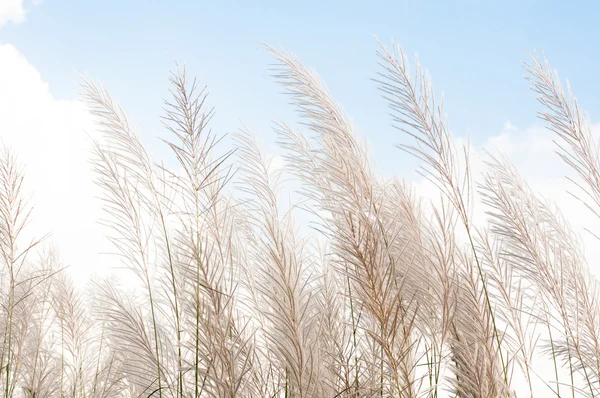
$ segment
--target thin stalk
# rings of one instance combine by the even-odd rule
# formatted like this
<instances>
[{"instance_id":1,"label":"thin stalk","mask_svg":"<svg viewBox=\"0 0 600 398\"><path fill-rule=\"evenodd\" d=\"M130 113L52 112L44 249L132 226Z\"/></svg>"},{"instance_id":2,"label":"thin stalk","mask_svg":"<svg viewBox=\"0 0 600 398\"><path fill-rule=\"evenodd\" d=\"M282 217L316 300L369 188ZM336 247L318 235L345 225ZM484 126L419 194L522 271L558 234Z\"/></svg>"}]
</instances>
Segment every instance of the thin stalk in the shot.
<instances>
[{"instance_id":1,"label":"thin stalk","mask_svg":"<svg viewBox=\"0 0 600 398\"><path fill-rule=\"evenodd\" d=\"M9 398L10 386L11 361L12 353L12 332L13 326L12 326L14 306L15 285L14 264L14 251L12 250L13 242L11 242L11 249L9 269L10 275L10 280L8 312L8 334L7 338L8 342L7 352L6 373L6 377L5 396Z\"/></svg>"},{"instance_id":2,"label":"thin stalk","mask_svg":"<svg viewBox=\"0 0 600 398\"><path fill-rule=\"evenodd\" d=\"M548 323L548 329L551 347L552 349L552 356L554 368L555 376L556 380L557 392L558 397L560 397L560 386L558 370L557 357L556 358L555 348L550 325Z\"/></svg>"},{"instance_id":3,"label":"thin stalk","mask_svg":"<svg viewBox=\"0 0 600 398\"><path fill-rule=\"evenodd\" d=\"M156 318L155 309L155 303L153 299L152 288L151 290L150 282L147 278L148 290L151 310L151 314L153 326L153 330L155 342L155 353L157 360L157 377L158 386L159 398L162 398L162 379L161 375L162 371L160 359L158 334Z\"/></svg>"},{"instance_id":4,"label":"thin stalk","mask_svg":"<svg viewBox=\"0 0 600 398\"><path fill-rule=\"evenodd\" d=\"M175 309L177 343L178 355L178 396L183 397L183 377L182 366L183 368L182 360L181 337L181 327L179 307L179 301L174 268L169 238L164 215L162 209L159 207L159 213L161 221L162 231L166 246L169 264L169 268L171 276L171 281L173 293L173 298ZM155 191L155 198L157 201L157 206L161 206L157 199Z\"/></svg>"},{"instance_id":5,"label":"thin stalk","mask_svg":"<svg viewBox=\"0 0 600 398\"><path fill-rule=\"evenodd\" d=\"M356 390L355 395L357 398L359 395L359 372L357 350L357 343L356 336L357 326L355 321L353 301L350 279L349 274L346 278L347 280L349 296L351 318L353 339L353 350L355 365L355 382L354 382ZM347 264L346 269L347 271Z\"/></svg>"}]
</instances>

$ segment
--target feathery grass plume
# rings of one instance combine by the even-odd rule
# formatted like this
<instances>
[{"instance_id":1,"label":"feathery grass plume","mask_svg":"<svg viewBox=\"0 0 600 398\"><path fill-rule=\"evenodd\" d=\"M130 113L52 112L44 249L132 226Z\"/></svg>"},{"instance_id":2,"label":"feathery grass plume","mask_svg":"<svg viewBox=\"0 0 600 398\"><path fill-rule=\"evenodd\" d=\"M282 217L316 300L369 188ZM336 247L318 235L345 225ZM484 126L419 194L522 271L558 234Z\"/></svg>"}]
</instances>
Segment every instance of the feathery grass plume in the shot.
<instances>
[{"instance_id":1,"label":"feathery grass plume","mask_svg":"<svg viewBox=\"0 0 600 398\"><path fill-rule=\"evenodd\" d=\"M417 61L414 79L410 73L407 59L401 47L394 45L392 52L381 44L382 50L378 54L383 71L380 75L379 85L392 110L396 128L413 138L417 142L412 145L400 145L401 149L417 157L425 164L419 168L419 173L438 188L443 195L443 199L448 200L453 206L464 226L470 248L471 259L465 258L461 263L466 267L465 272L468 277L465 281L471 289L481 289L486 314L480 320L484 322L490 322L496 347L494 356L484 355L477 363L485 369L494 369L499 361L505 386L499 394L504 396L509 385L508 366L502 352L502 336L495 317L492 300L488 291L486 276L474 243L474 228L470 219L470 203L472 195L468 145L463 148L462 159L454 145L448 125L443 114L443 101L436 104L430 79ZM486 342L488 327L466 329L465 332L484 333L480 336L470 335L472 341ZM467 317L470 310L469 301L465 301L466 308L456 307L456 314ZM460 374L473 375L485 373L491 376L488 371L473 372L469 369L456 369ZM480 282L476 283L470 279L472 259ZM460 382L476 385L480 382L474 379ZM478 303L479 293L473 290L472 295ZM468 364L455 360L455 366ZM484 347L471 347L476 351ZM488 380L492 385L496 385L495 381ZM464 287L460 284L459 289Z\"/></svg>"},{"instance_id":2,"label":"feathery grass plume","mask_svg":"<svg viewBox=\"0 0 600 398\"><path fill-rule=\"evenodd\" d=\"M504 256L504 246L501 240L489 233L489 231L483 231L476 239L483 266L486 272L490 294L495 298L496 311L499 321L507 327L503 334L504 345L507 353L507 358L513 358L515 363L519 366L524 380L528 387L530 396L534 396L533 385L537 380L533 365L533 360L536 354L536 346L541 334L537 329L540 320L546 315L540 300L534 288L531 287L530 282L525 279L512 268Z\"/></svg>"},{"instance_id":3,"label":"feathery grass plume","mask_svg":"<svg viewBox=\"0 0 600 398\"><path fill-rule=\"evenodd\" d=\"M23 355L24 360L23 373L21 380L21 390L25 397L40 396L52 397L60 389L55 380L60 380L61 365L57 358L56 351L56 343L52 333L56 326L51 301L52 278L43 278L35 282L35 293L31 296L35 298L34 306L30 314L30 328L28 348ZM39 260L39 268L41 275L52 274L56 263L56 256L53 249L42 253Z\"/></svg>"},{"instance_id":4,"label":"feathery grass plume","mask_svg":"<svg viewBox=\"0 0 600 398\"><path fill-rule=\"evenodd\" d=\"M247 129L236 135L237 151L242 160L240 171L242 178L241 189L251 195L251 199L248 203L250 215L255 228L255 249L249 267L256 267L258 283L257 291L260 295L258 309L263 312L267 323L262 331L267 344L266 349L273 351L281 372L285 372L285 396L303 398L333 395L333 391L324 382L320 369L323 359L320 352L319 339L321 323L318 303L321 299L321 282L311 275L315 272L311 257L307 253L306 243L297 237L291 211L281 217L276 196L278 177L270 173L268 164L257 146L251 133Z\"/></svg>"},{"instance_id":5,"label":"feathery grass plume","mask_svg":"<svg viewBox=\"0 0 600 398\"><path fill-rule=\"evenodd\" d=\"M146 298L137 297L132 294L124 295L120 290L115 282L107 282L97 286L96 303L99 314L99 319L106 328L108 335L108 339L117 350L115 358L125 376L124 385L125 390L132 396L153 396L162 391L164 395L173 396L171 386L175 385L172 375L160 361L173 356L174 352L172 344L168 341L162 328L157 323L156 330L152 322L152 318L148 316L145 309L148 302ZM156 344L160 347L160 358L156 354ZM158 382L159 377L161 381L161 389L159 389ZM158 343L155 343L154 336L158 337ZM157 376L157 371L161 372Z\"/></svg>"},{"instance_id":6,"label":"feathery grass plume","mask_svg":"<svg viewBox=\"0 0 600 398\"><path fill-rule=\"evenodd\" d=\"M175 154L182 170L171 171L160 165L157 170L122 111L102 88L90 82L85 82L86 97L106 137L105 143L96 145L98 182L105 191L106 208L111 218L107 223L115 234L111 239L127 266L139 277L145 287L150 311L150 322L145 312L137 309L137 305L109 286L103 286L103 310L112 339L121 341L127 349L120 352L129 389L141 394L154 393L160 396L235 396L240 393L251 394L254 383L250 382L254 357L250 336L245 331L246 324L235 303L237 265L240 247L238 234L235 229L240 220L234 201L227 200L221 192L231 174L222 167L229 154L213 160L212 150L218 141L206 128L213 112L204 110L206 96L203 90L198 93L196 81L188 85L184 70L171 75L173 100L166 102L164 122L173 138L165 141ZM148 374L148 369L156 369L154 378ZM131 362L138 354L141 361Z\"/></svg>"},{"instance_id":7,"label":"feathery grass plume","mask_svg":"<svg viewBox=\"0 0 600 398\"><path fill-rule=\"evenodd\" d=\"M599 146L598 139L594 136L589 118L585 117L567 81L567 92L564 91L557 72L552 70L548 61L532 55L530 64L525 62L524 66L529 75L527 79L531 84L539 102L544 106L545 110L539 113L539 117L547 123L547 128L558 136L556 143L559 155L562 159L575 173L578 179L567 177L583 195L583 197L576 193L570 193L597 217L600 217L600 171ZM586 297L577 297L578 301L583 301L582 306L577 310L586 312L578 321L583 323L583 331L576 330L587 350L593 350L585 353L589 360L596 358L596 364L588 363L593 369L594 384L597 384L600 350L598 331L600 322L597 318L597 309L598 303L597 282L589 273L585 264L577 274L579 291L582 295L587 291ZM588 230L591 234L598 239L598 233ZM579 329L579 324L572 326Z\"/></svg>"},{"instance_id":8,"label":"feathery grass plume","mask_svg":"<svg viewBox=\"0 0 600 398\"><path fill-rule=\"evenodd\" d=\"M32 357L36 355L35 347L39 341L39 329L42 325L43 319L37 318L39 307L39 295L38 290L40 284L44 283L47 277L36 270L26 269L22 269L19 276L14 293L15 303L12 324L11 345L13 354L11 363L12 375L12 383L8 384L11 396L19 396L23 388L27 387L30 371L28 367L31 363Z\"/></svg>"},{"instance_id":9,"label":"feathery grass plume","mask_svg":"<svg viewBox=\"0 0 600 398\"><path fill-rule=\"evenodd\" d=\"M56 315L55 322L57 327L56 336L60 353L61 372L60 377L60 395L76 397L110 397L121 393L121 381L114 353L115 347L107 347L106 332L103 325L93 315L88 297L84 296L74 285L72 281L64 274L59 274L52 281L51 303Z\"/></svg>"},{"instance_id":10,"label":"feathery grass plume","mask_svg":"<svg viewBox=\"0 0 600 398\"><path fill-rule=\"evenodd\" d=\"M600 218L600 161L599 152L600 144L593 134L590 119L585 117L567 81L567 92L564 91L557 72L553 72L547 60L531 55L531 63L524 63L525 68L529 75L525 78L530 82L539 102L544 106L545 110L539 113L539 117L547 123L547 128L558 136L559 141L555 141L558 148L558 153L565 163L570 166L581 180L577 181L570 177L566 177L585 195L581 197L576 194L571 194L577 199L596 216Z\"/></svg>"},{"instance_id":11,"label":"feathery grass plume","mask_svg":"<svg viewBox=\"0 0 600 398\"><path fill-rule=\"evenodd\" d=\"M527 79L531 84L539 102L544 106L545 110L539 113L539 117L547 123L547 128L558 136L559 141L555 141L560 158L576 173L579 181L571 177L567 177L583 195L583 198L576 193L570 193L596 216L600 218L600 173L599 144L598 139L593 135L590 119L585 117L567 81L567 92L564 91L557 72L552 70L548 61L532 55L530 63L523 63L529 75ZM576 296L576 300L581 301L582 307L577 306L577 310L586 312L578 321L583 323L583 331L577 330L577 334L583 341L586 350L592 350L585 353L589 361L596 357L596 363L587 363L593 370L593 377L597 385L600 352L598 329L600 322L597 318L598 297L596 280L589 272L586 265L582 265L578 270L574 270L577 285L579 290L575 292L585 296ZM588 230L597 239L598 233ZM579 329L580 325L576 324L571 326ZM573 340L571 344L578 344Z\"/></svg>"},{"instance_id":12,"label":"feathery grass plume","mask_svg":"<svg viewBox=\"0 0 600 398\"><path fill-rule=\"evenodd\" d=\"M320 337L320 348L323 364L321 371L327 376L322 376L324 381L332 391L339 392L337 396L360 397L360 388L361 382L364 378L360 364L364 359L359 349L361 342L361 334L358 330L360 317L360 311L355 310L348 279L340 278L334 268L327 243L324 243L318 247L319 261L321 265L323 278L322 289L322 298L319 311L322 315L321 321L322 325Z\"/></svg>"},{"instance_id":13,"label":"feathery grass plume","mask_svg":"<svg viewBox=\"0 0 600 398\"><path fill-rule=\"evenodd\" d=\"M459 249L457 256L462 265L462 271L456 299L458 303L452 321L453 332L451 341L452 365L456 379L454 383L453 393L460 397L503 397L510 396L510 377L507 383L503 378L503 370L500 366L498 348L496 344L493 325L490 319L492 315L487 309L485 294L481 286L481 282L473 257L469 251ZM508 362L505 366L509 368Z\"/></svg>"},{"instance_id":14,"label":"feathery grass plume","mask_svg":"<svg viewBox=\"0 0 600 398\"><path fill-rule=\"evenodd\" d=\"M598 282L589 272L577 237L559 212L535 196L512 165L505 159L496 158L490 163L491 171L486 176L482 191L491 216L492 232L503 240L504 248L502 254L512 267L527 278L552 305L549 317L557 316L560 323L557 333L553 335L552 355L562 358L565 364L571 364L583 378L590 397L598 393L600 347L598 337L600 333Z\"/></svg>"},{"instance_id":15,"label":"feathery grass plume","mask_svg":"<svg viewBox=\"0 0 600 398\"><path fill-rule=\"evenodd\" d=\"M96 182L104 192L104 208L108 217L104 224L112 231L109 238L125 266L136 274L146 289L151 319L150 326L145 325L143 313L117 315L113 311L130 311L129 307L112 290L106 290L109 299L104 302L116 306L112 309L106 308L110 318L128 320L128 325L113 331L125 332L128 328L141 327L145 330L127 331L145 338L131 340L141 345L125 345L132 352L121 351L128 375L152 384L136 386L143 391L149 388L161 397L168 391L179 391L179 377L175 377L175 384L170 383L171 372L181 373L180 354L175 359L175 364L169 364L167 358L173 359L169 351L174 340L177 354L180 346L178 329L175 325L175 338L171 339L166 333L173 332L173 328L168 329L161 322L159 291L154 287L154 277L160 265L166 264L169 271L173 269L167 230L166 219L162 193L157 184L152 162L139 139L138 135L127 119L124 113L103 88L88 80L83 81L84 96L92 114L98 117L97 125L104 135L103 144L96 142L94 148L95 158L93 162L97 176ZM149 361L139 368L132 361L139 350L146 353L147 343L153 347L152 356L144 355L140 358ZM170 303L177 307L178 301L175 276L170 271L171 298ZM180 315L176 310L163 314L173 319L178 326ZM140 370L147 371L148 367L154 369L154 377L140 374ZM150 327L150 336L146 332L146 327Z\"/></svg>"},{"instance_id":16,"label":"feathery grass plume","mask_svg":"<svg viewBox=\"0 0 600 398\"><path fill-rule=\"evenodd\" d=\"M86 379L89 369L84 369L86 357L92 353L86 352L87 345L85 340L91 326L87 317L85 305L81 296L75 290L73 285L66 277L61 275L56 280L53 285L52 302L59 325L60 345L62 370L61 374L60 395L78 395L86 389Z\"/></svg>"},{"instance_id":17,"label":"feathery grass plume","mask_svg":"<svg viewBox=\"0 0 600 398\"><path fill-rule=\"evenodd\" d=\"M252 368L253 349L245 332L246 324L236 304L238 253L240 244L238 228L242 229L243 222L235 208L235 203L222 192L231 175L230 169L225 169L224 164L231 152L213 160L213 149L219 140L208 129L207 125L214 111L205 109L206 89L199 90L196 80L188 83L185 69L171 75L172 101L166 103L165 125L175 139L165 141L173 151L182 169L181 173L167 172L168 177L167 186L177 193L180 200L175 200L175 211L179 221L178 232L175 247L178 259L176 263L183 283L183 323L190 371L189 394L221 397L252 393L248 375Z\"/></svg>"},{"instance_id":18,"label":"feathery grass plume","mask_svg":"<svg viewBox=\"0 0 600 398\"><path fill-rule=\"evenodd\" d=\"M19 348L17 352L17 361L20 365L16 370L16 382L12 393L14 397L27 396L31 394L52 394L58 391L57 382L60 378L60 362L56 353L56 346L51 336L54 336L49 329L54 326L52 314L45 309L44 296L40 291L44 289L43 285L47 284L47 280L28 283L24 294L17 294L21 297L20 314L25 320L18 325L15 341Z\"/></svg>"},{"instance_id":19,"label":"feathery grass plume","mask_svg":"<svg viewBox=\"0 0 600 398\"><path fill-rule=\"evenodd\" d=\"M0 297L2 308L0 316L3 336L0 341L0 387L3 394L8 397L15 394L24 362L23 353L27 348L26 344L29 336L32 314L35 310L34 287L43 276L29 269L29 263L28 254L45 238L24 242L21 236L30 218L31 210L22 194L24 176L13 153L7 147L2 147L0 157L0 266L2 270L0 284Z\"/></svg>"},{"instance_id":20,"label":"feathery grass plume","mask_svg":"<svg viewBox=\"0 0 600 398\"><path fill-rule=\"evenodd\" d=\"M375 391L372 387L375 372L379 374L379 368L370 376L366 366L370 362L365 358L366 354L362 348L367 334L361 324L363 309L355 299L351 279L346 266L346 274L342 275L337 269L339 262L332 251L334 246L326 225L320 231L327 244L327 253L323 256L323 265L327 264L327 269L323 276L325 322L333 329L327 329L328 338L333 338L334 347L325 350L325 354L336 361L330 365L341 373L329 383L334 384L339 396L359 396L367 391ZM333 192L328 188L329 183L317 155L317 151L302 133L295 134L286 124L278 123L275 128L279 136L279 144L286 151L284 157L289 163L285 166L305 184L298 192L316 204L316 210L308 210L316 215L317 219L322 219L322 212L328 210L322 205L326 198L324 191ZM333 200L330 207L334 206L335 200ZM339 305L336 301L342 301Z\"/></svg>"},{"instance_id":21,"label":"feathery grass plume","mask_svg":"<svg viewBox=\"0 0 600 398\"><path fill-rule=\"evenodd\" d=\"M315 201L319 211L326 214L320 227L330 241L337 270L351 280L353 298L362 311L364 331L378 345L380 365L378 377L372 374L369 384L362 386L367 391L406 397L417 396L421 381L415 378L416 367L421 355L417 353L421 336L414 321L419 317L418 306L429 307L427 268L419 251L418 230L413 221L411 200L397 183L384 184L376 177L364 148L358 143L355 129L339 105L333 100L322 82L315 74L308 71L291 53L271 51L279 63L274 73L279 82L285 87L308 127L317 134L315 146L283 125L279 126L283 147L289 151L287 158L296 173L306 186L305 195ZM414 299L424 293L422 302L417 306Z\"/></svg>"},{"instance_id":22,"label":"feathery grass plume","mask_svg":"<svg viewBox=\"0 0 600 398\"><path fill-rule=\"evenodd\" d=\"M451 340L453 329L451 328L453 315L456 308L458 282L457 281L458 269L456 257L455 228L456 218L451 206L442 199L440 208L433 208L433 217L429 221L423 216L421 222L421 246L433 269L431 278L430 294L435 305L433 313L429 320L425 319L425 334L424 344L429 376L430 396L438 397L442 389L448 367L448 344Z\"/></svg>"}]
</instances>

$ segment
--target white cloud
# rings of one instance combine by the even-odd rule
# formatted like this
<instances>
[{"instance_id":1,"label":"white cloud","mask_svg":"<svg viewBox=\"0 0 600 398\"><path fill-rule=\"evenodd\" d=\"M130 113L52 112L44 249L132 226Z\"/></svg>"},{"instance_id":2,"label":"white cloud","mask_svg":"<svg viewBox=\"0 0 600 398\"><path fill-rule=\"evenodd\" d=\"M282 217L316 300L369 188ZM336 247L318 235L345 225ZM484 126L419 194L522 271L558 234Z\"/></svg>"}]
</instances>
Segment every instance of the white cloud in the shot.
<instances>
[{"instance_id":1,"label":"white cloud","mask_svg":"<svg viewBox=\"0 0 600 398\"><path fill-rule=\"evenodd\" d=\"M52 96L47 85L42 79L38 71L11 45L3 44L0 49L0 136L4 144L14 151L25 171L25 190L32 195L30 201L34 208L28 234L38 237L49 232L53 233L50 242L58 247L65 264L70 266L72 275L77 279L83 279L92 272L100 270L107 259L97 254L105 249L105 240L102 236L102 230L97 222L101 214L99 201L95 198L98 192L92 181L93 176L88 163L89 153L89 139L85 133L94 131L91 117L80 102L56 100Z\"/></svg>"},{"instance_id":2,"label":"white cloud","mask_svg":"<svg viewBox=\"0 0 600 398\"><path fill-rule=\"evenodd\" d=\"M22 0L2 0L0 3L0 27L9 21L14 21L12 22L18 23L23 21L25 15L25 11L23 7Z\"/></svg>"},{"instance_id":3,"label":"white cloud","mask_svg":"<svg viewBox=\"0 0 600 398\"><path fill-rule=\"evenodd\" d=\"M19 23L24 21L27 10L23 7L23 0L0 0L0 27L11 21L15 23ZM32 0L32 3L35 5L41 4L43 0Z\"/></svg>"}]
</instances>

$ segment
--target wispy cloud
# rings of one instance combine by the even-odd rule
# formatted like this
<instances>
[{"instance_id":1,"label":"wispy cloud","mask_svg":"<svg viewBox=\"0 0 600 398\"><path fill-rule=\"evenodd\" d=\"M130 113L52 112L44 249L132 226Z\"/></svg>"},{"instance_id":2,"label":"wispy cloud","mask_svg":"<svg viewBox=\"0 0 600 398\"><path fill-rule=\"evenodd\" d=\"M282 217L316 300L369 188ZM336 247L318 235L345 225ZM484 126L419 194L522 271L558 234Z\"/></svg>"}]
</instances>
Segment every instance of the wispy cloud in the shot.
<instances>
[{"instance_id":1,"label":"wispy cloud","mask_svg":"<svg viewBox=\"0 0 600 398\"><path fill-rule=\"evenodd\" d=\"M24 6L24 0L2 0L0 3L0 28L9 22L20 23L24 21L27 10ZM36 5L40 4L44 0L32 0L32 4Z\"/></svg>"}]
</instances>

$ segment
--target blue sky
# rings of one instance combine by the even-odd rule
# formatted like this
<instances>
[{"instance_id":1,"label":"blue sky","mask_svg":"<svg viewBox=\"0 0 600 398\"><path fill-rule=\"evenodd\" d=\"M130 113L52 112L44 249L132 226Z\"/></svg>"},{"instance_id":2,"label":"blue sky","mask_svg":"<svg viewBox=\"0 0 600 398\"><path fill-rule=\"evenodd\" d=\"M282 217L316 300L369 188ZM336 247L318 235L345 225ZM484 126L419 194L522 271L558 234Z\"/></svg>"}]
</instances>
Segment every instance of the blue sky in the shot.
<instances>
[{"instance_id":1,"label":"blue sky","mask_svg":"<svg viewBox=\"0 0 600 398\"><path fill-rule=\"evenodd\" d=\"M236 2L228 1L46 0L40 4L24 3L28 11L24 23L9 23L0 30L0 41L14 45L40 73L56 99L74 99L77 92L75 70L104 84L141 128L141 134L156 153L162 151L155 137L164 134L159 119L163 99L167 94L167 77L176 60L187 63L189 74L198 76L209 88L216 111L213 127L219 133L236 131L242 121L254 129L270 144L273 140L269 122L274 119L295 120L287 101L268 74L269 56L260 44L282 45L299 56L304 63L316 69L333 93L371 141L379 164L386 172L402 169L402 155L393 147L404 139L391 126L386 106L372 81L378 71L374 35L388 45L392 39L402 44L409 56L417 52L422 63L430 72L437 93L445 92L446 108L454 134L461 136L471 129L474 144L499 133L506 120L521 128L537 124L535 112L539 109L523 77L521 61L527 59L527 51L543 51L563 77L568 77L584 108L592 111L598 108L599 101L594 88L600 86L598 43L600 36L597 26L600 5L596 2L528 1L305 1L276 1Z\"/></svg>"}]
</instances>

